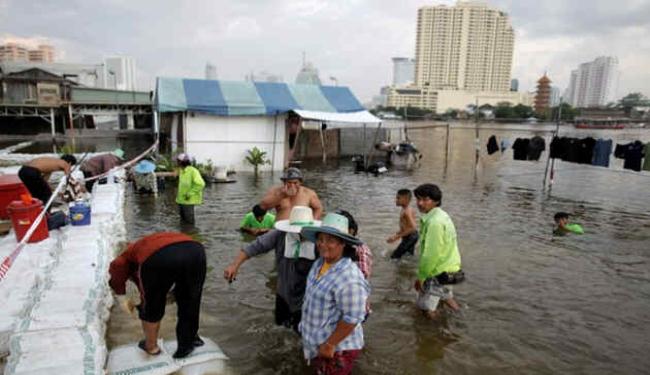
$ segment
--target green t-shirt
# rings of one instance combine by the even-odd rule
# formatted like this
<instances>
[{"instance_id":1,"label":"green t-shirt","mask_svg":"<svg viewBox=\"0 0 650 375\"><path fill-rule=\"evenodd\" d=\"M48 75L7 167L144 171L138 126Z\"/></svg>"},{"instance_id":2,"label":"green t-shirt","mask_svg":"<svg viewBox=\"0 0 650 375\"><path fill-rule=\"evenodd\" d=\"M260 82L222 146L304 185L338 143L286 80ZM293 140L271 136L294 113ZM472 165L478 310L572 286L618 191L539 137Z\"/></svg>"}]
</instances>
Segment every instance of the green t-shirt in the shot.
<instances>
[{"instance_id":1,"label":"green t-shirt","mask_svg":"<svg viewBox=\"0 0 650 375\"><path fill-rule=\"evenodd\" d=\"M418 278L421 282L428 278L436 276L444 272L452 273L457 272L461 269L461 259L457 244L456 232L454 224L448 214L437 206L420 218L420 256L418 270Z\"/></svg>"},{"instance_id":2,"label":"green t-shirt","mask_svg":"<svg viewBox=\"0 0 650 375\"><path fill-rule=\"evenodd\" d=\"M240 224L240 228L265 229L272 229L274 225L275 221L275 215L267 212L263 218L262 222L257 221L256 217L254 216L253 212L248 212L242 220Z\"/></svg>"}]
</instances>

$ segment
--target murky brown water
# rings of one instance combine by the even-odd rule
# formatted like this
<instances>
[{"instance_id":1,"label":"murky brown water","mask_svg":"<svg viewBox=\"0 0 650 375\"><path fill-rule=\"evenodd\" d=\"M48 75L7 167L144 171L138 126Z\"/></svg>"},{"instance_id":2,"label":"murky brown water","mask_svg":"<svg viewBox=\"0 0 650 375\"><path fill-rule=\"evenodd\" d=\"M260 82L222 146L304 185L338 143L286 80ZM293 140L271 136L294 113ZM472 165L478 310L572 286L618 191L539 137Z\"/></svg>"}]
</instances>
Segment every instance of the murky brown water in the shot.
<instances>
[{"instance_id":1,"label":"murky brown water","mask_svg":"<svg viewBox=\"0 0 650 375\"><path fill-rule=\"evenodd\" d=\"M474 164L474 130L452 128L449 158L445 156L446 128L410 130L409 135L424 153L422 168L414 172L392 172L379 178L353 173L351 162L305 164L306 184L318 192L327 210L348 208L360 222L360 235L375 253L371 301L374 313L364 326L366 345L355 374L514 373L607 373L642 374L650 369L650 182L650 173L620 171L622 162L616 159L610 169L558 162L555 184L551 191L541 189L546 152L540 162L513 161L511 152L487 157L483 148L490 134L511 138L533 135L530 130L481 130L482 157L478 170ZM206 188L204 205L197 209L197 235L204 239L208 252L209 271L204 292L201 334L215 339L229 356L234 374L301 374L306 372L297 335L273 324L274 291L273 254L259 257L244 263L237 281L230 285L222 279L222 269L230 262L247 239L237 231L239 220L280 176L265 175L256 181L251 174L239 174L237 184L214 184ZM413 188L424 182L438 183L443 191L443 208L449 212L456 224L464 269L469 278L454 290L463 307L462 313L447 317L440 323L429 322L416 311L412 286L417 261L414 257L394 263L387 256L393 249L383 240L396 229L398 210L392 205L397 188ZM174 197L176 188L171 186L157 198L128 194L126 212L129 239L158 230L180 230ZM138 324L115 309L109 330L109 345L135 342L142 335ZM574 220L584 225L587 235L552 238L553 214L561 210L574 213ZM649 130L581 132L580 136L595 135L622 141L638 139L650 141ZM172 308L163 324L163 337L173 338Z\"/></svg>"}]
</instances>

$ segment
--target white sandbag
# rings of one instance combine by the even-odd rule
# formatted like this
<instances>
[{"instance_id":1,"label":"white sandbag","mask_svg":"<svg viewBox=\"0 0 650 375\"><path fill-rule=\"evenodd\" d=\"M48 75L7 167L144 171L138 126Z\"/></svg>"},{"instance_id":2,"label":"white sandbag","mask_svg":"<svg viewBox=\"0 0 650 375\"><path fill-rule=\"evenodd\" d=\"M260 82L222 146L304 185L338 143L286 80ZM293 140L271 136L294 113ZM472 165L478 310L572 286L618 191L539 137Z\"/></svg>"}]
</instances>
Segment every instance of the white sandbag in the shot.
<instances>
[{"instance_id":1,"label":"white sandbag","mask_svg":"<svg viewBox=\"0 0 650 375\"><path fill-rule=\"evenodd\" d=\"M170 374L180 369L180 365L174 361L170 354L164 350L163 340L159 340L158 345L161 349L161 354L153 356L146 353L135 344L131 344L117 347L111 350L108 357L107 371L108 375L135 375L139 374L156 375L161 375Z\"/></svg>"},{"instance_id":2,"label":"white sandbag","mask_svg":"<svg viewBox=\"0 0 650 375\"><path fill-rule=\"evenodd\" d=\"M5 375L49 374L83 375L104 374L103 366L106 360L107 351L104 343L103 336L91 330L71 328L67 329L31 332L13 335L10 342L11 353L5 371Z\"/></svg>"},{"instance_id":3,"label":"white sandbag","mask_svg":"<svg viewBox=\"0 0 650 375\"><path fill-rule=\"evenodd\" d=\"M207 375L205 374L215 375L222 374L226 372L226 365L225 360L220 359L216 359L211 361L190 365L184 365L181 369L175 373L181 375Z\"/></svg>"},{"instance_id":4,"label":"white sandbag","mask_svg":"<svg viewBox=\"0 0 650 375\"><path fill-rule=\"evenodd\" d=\"M187 357L175 360L183 367L200 363L216 360L220 360L224 361L228 359L219 346L213 341L204 337L200 337L204 342L204 346L196 347ZM165 350L170 353L175 353L177 346L177 341L169 341L165 343Z\"/></svg>"}]
</instances>

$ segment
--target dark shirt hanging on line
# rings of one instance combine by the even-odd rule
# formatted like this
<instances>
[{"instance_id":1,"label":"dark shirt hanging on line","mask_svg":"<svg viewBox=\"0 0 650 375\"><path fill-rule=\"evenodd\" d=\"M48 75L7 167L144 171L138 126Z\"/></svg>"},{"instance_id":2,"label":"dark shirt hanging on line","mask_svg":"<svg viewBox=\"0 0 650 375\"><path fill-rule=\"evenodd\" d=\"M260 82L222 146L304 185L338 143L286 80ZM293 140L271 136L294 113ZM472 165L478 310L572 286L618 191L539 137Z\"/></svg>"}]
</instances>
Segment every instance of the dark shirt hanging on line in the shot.
<instances>
[{"instance_id":1,"label":"dark shirt hanging on line","mask_svg":"<svg viewBox=\"0 0 650 375\"><path fill-rule=\"evenodd\" d=\"M650 171L650 142L645 145L644 152L645 157L643 166L643 170L648 171Z\"/></svg>"},{"instance_id":2,"label":"dark shirt hanging on line","mask_svg":"<svg viewBox=\"0 0 650 375\"><path fill-rule=\"evenodd\" d=\"M579 140L577 144L578 155L577 158L577 162L581 164L592 164L594 146L596 142L594 138L588 137Z\"/></svg>"},{"instance_id":3,"label":"dark shirt hanging on line","mask_svg":"<svg viewBox=\"0 0 650 375\"><path fill-rule=\"evenodd\" d=\"M636 171L641 171L641 161L644 155L644 144L639 141L635 141L634 143L630 143L626 148L625 153L625 160L623 168L626 169L630 169Z\"/></svg>"},{"instance_id":4,"label":"dark shirt hanging on line","mask_svg":"<svg viewBox=\"0 0 650 375\"><path fill-rule=\"evenodd\" d=\"M527 160L532 160L536 161L540 159L541 154L545 149L545 141L542 137L538 136L534 136L530 141L528 146L527 155Z\"/></svg>"},{"instance_id":5,"label":"dark shirt hanging on line","mask_svg":"<svg viewBox=\"0 0 650 375\"><path fill-rule=\"evenodd\" d=\"M529 139L525 138L517 138L514 143L512 147L513 149L513 156L514 160L527 160L527 156L528 148L530 141Z\"/></svg>"},{"instance_id":6,"label":"dark shirt hanging on line","mask_svg":"<svg viewBox=\"0 0 650 375\"><path fill-rule=\"evenodd\" d=\"M499 151L499 149L496 138L493 134L489 139L487 145L487 151L489 155L491 155L498 151Z\"/></svg>"},{"instance_id":7,"label":"dark shirt hanging on line","mask_svg":"<svg viewBox=\"0 0 650 375\"><path fill-rule=\"evenodd\" d=\"M550 149L550 153L549 158L558 158L563 159L566 154L566 138L561 138L557 136L554 136L551 142L549 147Z\"/></svg>"},{"instance_id":8,"label":"dark shirt hanging on line","mask_svg":"<svg viewBox=\"0 0 650 375\"><path fill-rule=\"evenodd\" d=\"M625 158L625 154L627 147L631 145L633 143L628 143L626 144L617 144L615 148L614 155L617 158L623 159Z\"/></svg>"},{"instance_id":9,"label":"dark shirt hanging on line","mask_svg":"<svg viewBox=\"0 0 650 375\"><path fill-rule=\"evenodd\" d=\"M600 166L607 167L609 166L610 155L612 150L613 141L611 140L598 139L594 147L593 154L592 164L596 166Z\"/></svg>"}]
</instances>

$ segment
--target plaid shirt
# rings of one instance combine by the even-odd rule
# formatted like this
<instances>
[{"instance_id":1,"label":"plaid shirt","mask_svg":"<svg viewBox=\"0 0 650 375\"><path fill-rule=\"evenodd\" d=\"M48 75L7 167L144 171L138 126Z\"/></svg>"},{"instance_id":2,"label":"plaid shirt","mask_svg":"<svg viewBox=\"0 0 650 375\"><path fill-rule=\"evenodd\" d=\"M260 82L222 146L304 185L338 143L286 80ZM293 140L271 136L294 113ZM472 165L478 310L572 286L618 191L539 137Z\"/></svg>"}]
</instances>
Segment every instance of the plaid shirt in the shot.
<instances>
[{"instance_id":1,"label":"plaid shirt","mask_svg":"<svg viewBox=\"0 0 650 375\"><path fill-rule=\"evenodd\" d=\"M356 324L355 330L336 346L335 351L362 349L364 345L362 322L366 315L366 303L370 289L369 285L357 266L348 258L342 258L317 280L317 276L324 260L320 257L312 267L308 276L306 289L302 311L302 318L299 329L302 335L303 351L306 359L311 359L318 356L318 347L326 341L335 330L337 324L341 320L349 324Z\"/></svg>"},{"instance_id":2,"label":"plaid shirt","mask_svg":"<svg viewBox=\"0 0 650 375\"><path fill-rule=\"evenodd\" d=\"M368 246L364 242L363 244L355 246L356 252L358 259L357 265L361 271L367 281L370 278L372 270L372 253Z\"/></svg>"}]
</instances>

